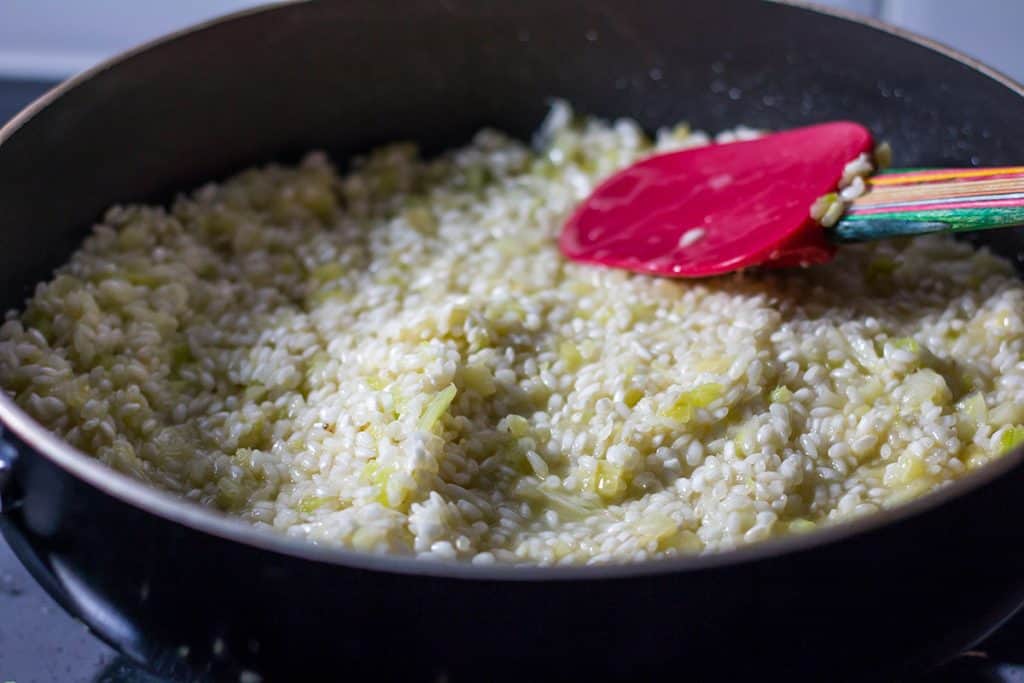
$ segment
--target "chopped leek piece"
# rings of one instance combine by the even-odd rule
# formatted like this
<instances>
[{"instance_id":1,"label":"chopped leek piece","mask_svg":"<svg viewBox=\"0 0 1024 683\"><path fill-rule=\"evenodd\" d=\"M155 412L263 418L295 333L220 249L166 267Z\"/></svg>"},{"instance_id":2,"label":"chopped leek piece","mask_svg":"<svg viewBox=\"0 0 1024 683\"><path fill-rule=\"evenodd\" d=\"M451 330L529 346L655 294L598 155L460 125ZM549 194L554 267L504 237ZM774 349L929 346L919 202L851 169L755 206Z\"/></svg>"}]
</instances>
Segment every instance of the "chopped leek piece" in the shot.
<instances>
[{"instance_id":1,"label":"chopped leek piece","mask_svg":"<svg viewBox=\"0 0 1024 683\"><path fill-rule=\"evenodd\" d=\"M454 384L450 384L435 395L428 404L420 418L418 424L419 429L425 431L431 430L441 417L448 409L456 395L457 390Z\"/></svg>"},{"instance_id":2,"label":"chopped leek piece","mask_svg":"<svg viewBox=\"0 0 1024 683\"><path fill-rule=\"evenodd\" d=\"M334 262L329 262L316 267L310 274L312 279L320 283L326 283L337 279L345 274L345 268L340 263Z\"/></svg>"},{"instance_id":3,"label":"chopped leek piece","mask_svg":"<svg viewBox=\"0 0 1024 683\"><path fill-rule=\"evenodd\" d=\"M311 496L303 498L299 501L298 506L299 511L307 514L311 513L329 503L333 500L333 498L320 496Z\"/></svg>"},{"instance_id":4,"label":"chopped leek piece","mask_svg":"<svg viewBox=\"0 0 1024 683\"><path fill-rule=\"evenodd\" d=\"M1024 426L1015 425L1006 429L1002 434L999 441L1000 452L1004 453L1009 451L1024 443Z\"/></svg>"},{"instance_id":5,"label":"chopped leek piece","mask_svg":"<svg viewBox=\"0 0 1024 683\"><path fill-rule=\"evenodd\" d=\"M663 410L660 414L681 423L688 422L692 417L695 409L707 407L723 395L725 389L720 383L707 383L682 393L671 406Z\"/></svg>"},{"instance_id":6,"label":"chopped leek piece","mask_svg":"<svg viewBox=\"0 0 1024 683\"><path fill-rule=\"evenodd\" d=\"M615 498L621 495L625 492L627 485L625 478L625 471L622 467L603 460L598 462L595 477L595 487L598 494L605 498Z\"/></svg>"},{"instance_id":7,"label":"chopped leek piece","mask_svg":"<svg viewBox=\"0 0 1024 683\"><path fill-rule=\"evenodd\" d=\"M891 343L895 348L913 353L917 353L920 352L921 348L920 344L914 339L909 337L900 338L892 339Z\"/></svg>"},{"instance_id":8,"label":"chopped leek piece","mask_svg":"<svg viewBox=\"0 0 1024 683\"><path fill-rule=\"evenodd\" d=\"M812 531L816 528L815 522L801 518L796 518L788 523L788 529L790 532L801 533Z\"/></svg>"},{"instance_id":9,"label":"chopped leek piece","mask_svg":"<svg viewBox=\"0 0 1024 683\"><path fill-rule=\"evenodd\" d=\"M559 357L564 363L567 370L573 371L579 368L583 363L584 359L576 345L569 341L561 341L558 347L558 353Z\"/></svg>"},{"instance_id":10,"label":"chopped leek piece","mask_svg":"<svg viewBox=\"0 0 1024 683\"><path fill-rule=\"evenodd\" d=\"M511 434L517 438L521 438L527 435L529 431L529 423L523 416L513 414L506 417L506 423Z\"/></svg>"},{"instance_id":11,"label":"chopped leek piece","mask_svg":"<svg viewBox=\"0 0 1024 683\"><path fill-rule=\"evenodd\" d=\"M984 396L979 392L975 392L961 400L959 408L962 412L969 417L976 423L980 424L987 420L987 408Z\"/></svg>"},{"instance_id":12,"label":"chopped leek piece","mask_svg":"<svg viewBox=\"0 0 1024 683\"><path fill-rule=\"evenodd\" d=\"M633 387L625 391L623 399L624 403L630 408L635 407L644 396L644 392L638 388Z\"/></svg>"},{"instance_id":13,"label":"chopped leek piece","mask_svg":"<svg viewBox=\"0 0 1024 683\"><path fill-rule=\"evenodd\" d=\"M179 367L184 364L190 362L195 359L187 342L183 342L176 345L171 349L171 364L175 367Z\"/></svg>"}]
</instances>

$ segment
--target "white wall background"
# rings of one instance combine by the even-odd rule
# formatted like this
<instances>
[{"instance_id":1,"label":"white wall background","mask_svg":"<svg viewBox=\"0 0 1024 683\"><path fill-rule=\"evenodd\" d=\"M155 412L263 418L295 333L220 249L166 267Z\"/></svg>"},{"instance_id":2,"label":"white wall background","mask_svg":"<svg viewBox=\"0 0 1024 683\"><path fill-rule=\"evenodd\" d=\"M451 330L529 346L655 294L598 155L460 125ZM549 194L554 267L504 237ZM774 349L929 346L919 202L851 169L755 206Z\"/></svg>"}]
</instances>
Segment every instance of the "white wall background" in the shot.
<instances>
[{"instance_id":1,"label":"white wall background","mask_svg":"<svg viewBox=\"0 0 1024 683\"><path fill-rule=\"evenodd\" d=\"M889 22L937 39L980 59L1019 81L1024 82L1024 44L1021 39L1021 28L1024 24L1024 0L885 0L881 5L880 18Z\"/></svg>"},{"instance_id":2,"label":"white wall background","mask_svg":"<svg viewBox=\"0 0 1024 683\"><path fill-rule=\"evenodd\" d=\"M0 76L20 76L44 79L63 78L133 46L163 34L218 15L261 4L252 0L0 0Z\"/></svg>"},{"instance_id":3,"label":"white wall background","mask_svg":"<svg viewBox=\"0 0 1024 683\"><path fill-rule=\"evenodd\" d=\"M159 35L217 15L260 4L251 0L0 0L0 76L53 79L65 77L120 51ZM934 38L965 51L1020 80L1024 80L1024 50L1021 46L1020 27L1024 25L1024 0L817 0L819 4L835 6L875 16ZM680 2L715 1L711 0L676 0Z\"/></svg>"}]
</instances>

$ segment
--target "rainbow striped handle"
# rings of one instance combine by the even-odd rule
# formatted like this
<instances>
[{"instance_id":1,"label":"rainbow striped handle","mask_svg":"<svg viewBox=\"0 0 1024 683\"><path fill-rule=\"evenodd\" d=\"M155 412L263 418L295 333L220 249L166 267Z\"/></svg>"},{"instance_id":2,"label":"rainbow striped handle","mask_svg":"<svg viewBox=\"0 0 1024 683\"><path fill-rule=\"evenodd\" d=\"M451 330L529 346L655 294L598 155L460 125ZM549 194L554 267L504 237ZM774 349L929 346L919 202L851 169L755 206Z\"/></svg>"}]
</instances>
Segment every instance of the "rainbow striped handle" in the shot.
<instances>
[{"instance_id":1,"label":"rainbow striped handle","mask_svg":"<svg viewBox=\"0 0 1024 683\"><path fill-rule=\"evenodd\" d=\"M831 237L838 242L854 242L933 232L965 232L1024 225L1024 167L1001 168L933 169L906 169L883 172L868 179L866 193L852 202L845 215L832 229Z\"/></svg>"}]
</instances>

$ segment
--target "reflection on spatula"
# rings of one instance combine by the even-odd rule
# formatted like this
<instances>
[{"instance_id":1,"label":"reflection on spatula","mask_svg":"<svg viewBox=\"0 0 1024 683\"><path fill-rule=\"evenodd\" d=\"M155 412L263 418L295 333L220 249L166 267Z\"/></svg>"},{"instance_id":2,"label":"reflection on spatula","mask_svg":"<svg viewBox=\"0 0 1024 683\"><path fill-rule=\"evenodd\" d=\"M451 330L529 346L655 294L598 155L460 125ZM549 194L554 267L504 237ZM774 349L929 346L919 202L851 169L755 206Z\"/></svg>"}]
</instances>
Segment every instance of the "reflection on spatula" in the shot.
<instances>
[{"instance_id":1,"label":"reflection on spatula","mask_svg":"<svg viewBox=\"0 0 1024 683\"><path fill-rule=\"evenodd\" d=\"M705 277L755 266L784 267L826 262L834 256L836 244L939 231L957 232L1024 225L1024 167L1005 168L892 171L867 178L863 194L833 209L839 222L827 229L810 212L825 197L834 197L850 161L872 153L875 144L869 131L856 123L832 122L779 133L748 141L716 145L651 156L607 178L576 210L565 224L560 240L561 251L572 260L673 277Z\"/></svg>"}]
</instances>

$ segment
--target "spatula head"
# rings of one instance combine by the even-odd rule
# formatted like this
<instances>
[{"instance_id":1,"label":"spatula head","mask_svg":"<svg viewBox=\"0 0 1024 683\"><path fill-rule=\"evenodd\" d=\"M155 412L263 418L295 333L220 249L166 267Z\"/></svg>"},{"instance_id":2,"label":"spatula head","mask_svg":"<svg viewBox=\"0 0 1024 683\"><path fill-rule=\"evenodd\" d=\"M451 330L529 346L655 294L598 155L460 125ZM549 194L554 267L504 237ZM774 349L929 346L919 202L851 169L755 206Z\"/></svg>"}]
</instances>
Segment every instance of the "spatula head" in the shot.
<instances>
[{"instance_id":1,"label":"spatula head","mask_svg":"<svg viewBox=\"0 0 1024 683\"><path fill-rule=\"evenodd\" d=\"M846 164L875 145L869 131L854 122L832 122L773 134L751 141L722 144L651 156L607 178L576 210L565 224L560 240L561 251L572 260L673 277L705 277L756 265L787 266L828 261L835 251L822 229L809 215L810 207L818 198L837 189Z\"/></svg>"}]
</instances>

